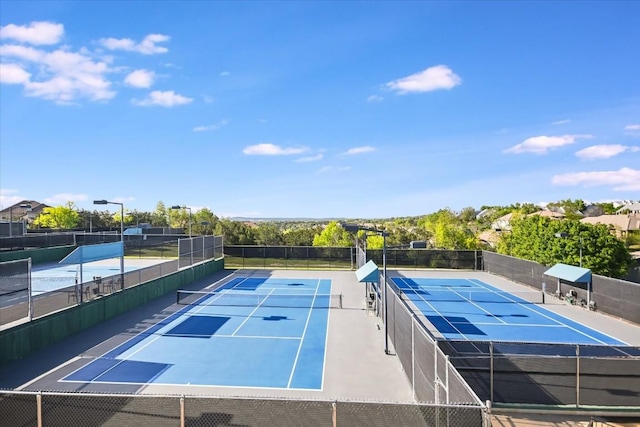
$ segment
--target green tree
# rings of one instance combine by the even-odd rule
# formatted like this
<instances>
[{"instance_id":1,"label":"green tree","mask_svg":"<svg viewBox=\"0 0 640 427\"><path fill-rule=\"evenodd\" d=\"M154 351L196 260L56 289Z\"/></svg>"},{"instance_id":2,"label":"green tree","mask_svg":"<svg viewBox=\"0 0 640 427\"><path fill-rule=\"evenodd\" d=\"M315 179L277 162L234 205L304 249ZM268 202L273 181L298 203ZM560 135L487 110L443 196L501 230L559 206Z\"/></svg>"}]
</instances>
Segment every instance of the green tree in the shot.
<instances>
[{"instance_id":1,"label":"green tree","mask_svg":"<svg viewBox=\"0 0 640 427\"><path fill-rule=\"evenodd\" d=\"M152 226L157 227L165 227L169 226L168 219L168 213L167 209L165 205L162 201L157 202L155 211L151 213L151 217L150 222Z\"/></svg>"},{"instance_id":2,"label":"green tree","mask_svg":"<svg viewBox=\"0 0 640 427\"><path fill-rule=\"evenodd\" d=\"M81 218L73 202L67 202L65 206L50 207L44 208L42 214L38 216L34 222L34 225L39 228L70 229L78 227L81 221Z\"/></svg>"},{"instance_id":3,"label":"green tree","mask_svg":"<svg viewBox=\"0 0 640 427\"><path fill-rule=\"evenodd\" d=\"M276 225L271 223L260 223L256 229L254 230L255 234L255 243L259 245L270 246L278 246L283 244L284 240L280 231Z\"/></svg>"},{"instance_id":4,"label":"green tree","mask_svg":"<svg viewBox=\"0 0 640 427\"><path fill-rule=\"evenodd\" d=\"M216 235L223 235L225 244L234 245L251 245L255 244L255 236L252 228L244 223L227 219L222 219L216 223L215 232Z\"/></svg>"},{"instance_id":5,"label":"green tree","mask_svg":"<svg viewBox=\"0 0 640 427\"><path fill-rule=\"evenodd\" d=\"M199 235L211 235L216 233L214 231L219 220L219 219L210 209L206 208L202 208L196 212L193 216L193 233Z\"/></svg>"},{"instance_id":6,"label":"green tree","mask_svg":"<svg viewBox=\"0 0 640 427\"><path fill-rule=\"evenodd\" d=\"M462 223L454 211L448 208L446 208L425 216L418 222L431 236L431 242L435 248L452 249L476 249L480 245L478 240L467 224Z\"/></svg>"},{"instance_id":7,"label":"green tree","mask_svg":"<svg viewBox=\"0 0 640 427\"><path fill-rule=\"evenodd\" d=\"M608 228L601 224L596 225L584 224L576 220L564 220L560 221L538 216L518 218L511 223L512 227L511 232L502 234L497 249L499 253L506 253L516 257L535 261L544 265L550 266L556 263L564 263L577 266L580 262L580 253L582 248L582 267L591 269L593 273L611 277L624 277L627 273L632 261L631 257L623 242L610 234ZM560 234L566 237L555 237Z\"/></svg>"},{"instance_id":8,"label":"green tree","mask_svg":"<svg viewBox=\"0 0 640 427\"><path fill-rule=\"evenodd\" d=\"M179 228L183 229L185 234L189 232L189 226L192 221L192 214L188 209L181 208L177 209L169 209L168 213L169 215L169 226L173 228Z\"/></svg>"},{"instance_id":9,"label":"green tree","mask_svg":"<svg viewBox=\"0 0 640 427\"><path fill-rule=\"evenodd\" d=\"M355 237L349 232L345 231L343 227L339 225L337 221L330 221L327 225L319 234L316 234L313 240L313 246L336 247L349 247L354 245Z\"/></svg>"},{"instance_id":10,"label":"green tree","mask_svg":"<svg viewBox=\"0 0 640 427\"><path fill-rule=\"evenodd\" d=\"M322 228L316 225L306 228L299 228L287 230L283 232L282 236L284 244L288 246L312 246L315 235L321 233Z\"/></svg>"}]
</instances>

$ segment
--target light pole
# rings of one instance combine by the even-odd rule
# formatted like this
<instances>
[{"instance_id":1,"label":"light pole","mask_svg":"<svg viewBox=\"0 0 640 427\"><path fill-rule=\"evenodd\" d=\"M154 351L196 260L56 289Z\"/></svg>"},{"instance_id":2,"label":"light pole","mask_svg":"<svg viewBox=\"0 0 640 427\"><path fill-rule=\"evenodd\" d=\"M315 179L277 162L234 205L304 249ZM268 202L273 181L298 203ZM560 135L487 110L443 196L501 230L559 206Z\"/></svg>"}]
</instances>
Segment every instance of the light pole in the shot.
<instances>
[{"instance_id":1,"label":"light pole","mask_svg":"<svg viewBox=\"0 0 640 427\"><path fill-rule=\"evenodd\" d=\"M121 209L121 219L120 224L121 222L120 238L122 247L121 250L122 250L120 258L121 287L121 289L124 289L124 245L124 204L121 202L108 201L103 199L101 200L94 200L94 205L100 205L113 204L120 205Z\"/></svg>"},{"instance_id":2,"label":"light pole","mask_svg":"<svg viewBox=\"0 0 640 427\"><path fill-rule=\"evenodd\" d=\"M387 265L386 267L387 251L386 238L389 234L386 231L368 227L361 226L356 224L340 223L345 231L350 232L367 231L377 233L383 237L383 281L382 285L383 297L383 312L385 331L384 330L385 342L385 353L389 355L390 353L388 338L388 325L387 294L386 284L387 276Z\"/></svg>"},{"instance_id":3,"label":"light pole","mask_svg":"<svg viewBox=\"0 0 640 427\"><path fill-rule=\"evenodd\" d=\"M189 213L189 224L188 231L189 229L190 249L190 264L193 265L193 249L192 228L192 212L191 207L175 205L170 208L171 209L188 209Z\"/></svg>"}]
</instances>

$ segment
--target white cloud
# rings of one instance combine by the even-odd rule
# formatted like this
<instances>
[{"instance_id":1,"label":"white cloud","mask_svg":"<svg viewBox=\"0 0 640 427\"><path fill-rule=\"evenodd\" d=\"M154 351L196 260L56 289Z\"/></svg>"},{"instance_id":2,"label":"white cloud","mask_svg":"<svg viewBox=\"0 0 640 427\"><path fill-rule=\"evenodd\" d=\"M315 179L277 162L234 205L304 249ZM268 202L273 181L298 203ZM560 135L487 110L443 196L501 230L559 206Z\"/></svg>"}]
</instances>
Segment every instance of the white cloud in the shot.
<instances>
[{"instance_id":1,"label":"white cloud","mask_svg":"<svg viewBox=\"0 0 640 427\"><path fill-rule=\"evenodd\" d=\"M211 96L207 95L203 95L203 101L206 103L213 103L215 100L215 98Z\"/></svg>"},{"instance_id":2,"label":"white cloud","mask_svg":"<svg viewBox=\"0 0 640 427\"><path fill-rule=\"evenodd\" d=\"M374 147L368 146L364 146L360 147L357 147L349 149L345 152L341 154L348 155L354 155L366 153L375 151L376 150Z\"/></svg>"},{"instance_id":3,"label":"white cloud","mask_svg":"<svg viewBox=\"0 0 640 427\"><path fill-rule=\"evenodd\" d=\"M63 205L69 202L82 202L88 200L88 196L85 194L61 193L52 196L44 199L44 203L55 206L58 205Z\"/></svg>"},{"instance_id":4,"label":"white cloud","mask_svg":"<svg viewBox=\"0 0 640 427\"><path fill-rule=\"evenodd\" d=\"M122 39L110 38L103 38L98 41L102 46L110 50L121 50L140 53L142 54L149 55L169 52L167 48L162 46L157 46L156 44L168 41L171 37L160 34L149 34L140 43L136 43L132 39L126 38Z\"/></svg>"},{"instance_id":5,"label":"white cloud","mask_svg":"<svg viewBox=\"0 0 640 427\"><path fill-rule=\"evenodd\" d=\"M11 57L15 59L26 61L35 62L40 62L45 55L45 51L31 47L18 45L8 44L0 45L0 56L5 57Z\"/></svg>"},{"instance_id":6,"label":"white cloud","mask_svg":"<svg viewBox=\"0 0 640 427\"><path fill-rule=\"evenodd\" d=\"M308 162L312 162L321 160L323 158L323 154L321 153L318 154L314 156L304 157L294 160L297 162L303 163Z\"/></svg>"},{"instance_id":7,"label":"white cloud","mask_svg":"<svg viewBox=\"0 0 640 427\"><path fill-rule=\"evenodd\" d=\"M426 69L418 73L386 83L385 87L391 90L397 91L399 94L427 92L442 89L450 89L461 84L461 78L457 75L448 67L444 65L437 65Z\"/></svg>"},{"instance_id":8,"label":"white cloud","mask_svg":"<svg viewBox=\"0 0 640 427\"><path fill-rule=\"evenodd\" d=\"M19 42L37 45L52 45L60 42L64 33L64 25L48 22L32 22L27 26L19 26L12 23L0 28L0 39L11 39Z\"/></svg>"},{"instance_id":9,"label":"white cloud","mask_svg":"<svg viewBox=\"0 0 640 427\"><path fill-rule=\"evenodd\" d=\"M368 103L369 102L380 102L384 99L382 96L376 95L372 95L367 98Z\"/></svg>"},{"instance_id":10,"label":"white cloud","mask_svg":"<svg viewBox=\"0 0 640 427\"><path fill-rule=\"evenodd\" d=\"M597 145L588 147L581 150L575 153L577 157L588 160L601 159L605 158L609 158L628 151L632 152L636 152L640 151L640 147L625 146L618 144L612 144L610 145Z\"/></svg>"},{"instance_id":11,"label":"white cloud","mask_svg":"<svg viewBox=\"0 0 640 427\"><path fill-rule=\"evenodd\" d=\"M22 201L25 198L20 196L18 190L0 188L0 205L3 209Z\"/></svg>"},{"instance_id":12,"label":"white cloud","mask_svg":"<svg viewBox=\"0 0 640 427\"><path fill-rule=\"evenodd\" d=\"M218 74L222 77L226 77L230 75L231 73L227 71L223 71Z\"/></svg>"},{"instance_id":13,"label":"white cloud","mask_svg":"<svg viewBox=\"0 0 640 427\"><path fill-rule=\"evenodd\" d=\"M552 122L552 125L560 125L565 124L570 122L572 120L566 119L562 120L560 120Z\"/></svg>"},{"instance_id":14,"label":"white cloud","mask_svg":"<svg viewBox=\"0 0 640 427\"><path fill-rule=\"evenodd\" d=\"M153 106L172 107L191 103L194 99L177 94L173 91L152 91L147 98L140 100L133 99L132 101L135 105L142 106Z\"/></svg>"},{"instance_id":15,"label":"white cloud","mask_svg":"<svg viewBox=\"0 0 640 427\"><path fill-rule=\"evenodd\" d=\"M602 171L586 172L570 173L555 175L552 179L552 183L556 185L575 186L579 185L590 186L598 186L602 185L613 186L613 191L640 191L640 170L637 170L625 167L617 171Z\"/></svg>"},{"instance_id":16,"label":"white cloud","mask_svg":"<svg viewBox=\"0 0 640 427\"><path fill-rule=\"evenodd\" d=\"M155 73L144 69L140 69L132 72L125 77L124 82L127 85L139 88L149 88L153 84L155 77Z\"/></svg>"},{"instance_id":17,"label":"white cloud","mask_svg":"<svg viewBox=\"0 0 640 427\"><path fill-rule=\"evenodd\" d=\"M316 171L319 173L340 172L347 171L351 169L351 167L349 166L335 167L337 166L325 166Z\"/></svg>"},{"instance_id":18,"label":"white cloud","mask_svg":"<svg viewBox=\"0 0 640 427\"><path fill-rule=\"evenodd\" d=\"M212 131L217 130L226 125L230 122L226 119L223 119L217 123L210 125L195 126L192 131L197 132Z\"/></svg>"},{"instance_id":19,"label":"white cloud","mask_svg":"<svg viewBox=\"0 0 640 427\"><path fill-rule=\"evenodd\" d=\"M516 154L529 152L537 154L545 154L549 151L567 145L574 144L579 139L584 139L582 138L590 139L594 137L591 135L565 135L561 136L542 136L532 137L527 139L521 143L503 151L506 153L514 153Z\"/></svg>"},{"instance_id":20,"label":"white cloud","mask_svg":"<svg viewBox=\"0 0 640 427\"><path fill-rule=\"evenodd\" d=\"M274 144L267 143L263 143L246 147L243 149L243 153L247 155L289 155L300 154L309 150L304 147L296 147L284 148Z\"/></svg>"},{"instance_id":21,"label":"white cloud","mask_svg":"<svg viewBox=\"0 0 640 427\"><path fill-rule=\"evenodd\" d=\"M4 57L12 58L30 63L19 65L5 62L2 67L8 67L10 74L7 80L11 79L13 83L19 83L23 85L27 96L44 98L62 104L69 104L79 98L87 98L94 101L104 100L112 98L116 94L111 89L111 83L104 75L111 71L107 63L103 61L96 61L84 53L67 51L60 49L48 52L26 47L11 45L0 46L0 53ZM27 70L29 66L38 72L34 75ZM24 72L20 72L17 68L21 68ZM10 82L3 80L3 84Z\"/></svg>"},{"instance_id":22,"label":"white cloud","mask_svg":"<svg viewBox=\"0 0 640 427\"><path fill-rule=\"evenodd\" d=\"M26 71L19 66L15 64L6 64L0 63L0 83L11 84L22 84L27 83L30 79L31 74Z\"/></svg>"},{"instance_id":23,"label":"white cloud","mask_svg":"<svg viewBox=\"0 0 640 427\"><path fill-rule=\"evenodd\" d=\"M633 124L625 126L624 130L626 135L636 136L640 136L640 124Z\"/></svg>"}]
</instances>

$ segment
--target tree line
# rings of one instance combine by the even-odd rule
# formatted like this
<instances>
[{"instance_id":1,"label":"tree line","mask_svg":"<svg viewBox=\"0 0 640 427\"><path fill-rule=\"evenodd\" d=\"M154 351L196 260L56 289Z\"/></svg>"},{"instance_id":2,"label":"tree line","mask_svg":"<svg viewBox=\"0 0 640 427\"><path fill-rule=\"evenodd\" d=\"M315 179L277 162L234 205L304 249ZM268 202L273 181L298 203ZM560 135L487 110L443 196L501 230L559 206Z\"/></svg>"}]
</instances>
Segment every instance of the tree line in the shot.
<instances>
[{"instance_id":1,"label":"tree line","mask_svg":"<svg viewBox=\"0 0 640 427\"><path fill-rule=\"evenodd\" d=\"M345 220L387 233L387 247L407 246L411 241L426 241L429 248L444 249L491 250L548 265L558 262L585 266L595 273L615 277L624 277L633 263L629 249L640 245L640 233L630 233L623 242L613 236L607 226L584 224L579 221L580 215L587 207L582 200L565 200L548 205L565 211L565 218L560 220L528 215L542 209L534 204L517 204L506 206L483 206L480 212L471 207L457 211L447 208L422 216L375 219L352 218ZM219 217L206 208L191 212L185 208L173 209L158 201L154 212L131 210L124 211L123 224L128 227L144 224L154 227L168 227L181 229L194 235L224 235L226 245L303 246L354 246L355 234L345 231L336 220L239 221ZM121 222L120 211L77 209L72 202L62 206L46 208L29 226L35 228L98 230L103 229L119 229ZM480 234L499 218L508 213L512 214L509 229L496 232L494 245L480 239ZM381 234L360 231L358 238L370 249L380 249L384 245ZM597 214L616 212L612 204L605 203L589 206Z\"/></svg>"}]
</instances>

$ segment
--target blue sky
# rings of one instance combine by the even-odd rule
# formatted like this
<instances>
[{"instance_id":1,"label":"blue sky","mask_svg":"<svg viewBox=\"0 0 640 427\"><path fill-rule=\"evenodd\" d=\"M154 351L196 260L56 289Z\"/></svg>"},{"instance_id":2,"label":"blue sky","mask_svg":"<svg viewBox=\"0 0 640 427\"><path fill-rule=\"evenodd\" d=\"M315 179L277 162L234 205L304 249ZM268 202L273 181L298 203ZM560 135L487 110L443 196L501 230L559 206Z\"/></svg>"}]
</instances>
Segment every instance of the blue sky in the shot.
<instances>
[{"instance_id":1,"label":"blue sky","mask_svg":"<svg viewBox=\"0 0 640 427\"><path fill-rule=\"evenodd\" d=\"M640 1L544 2L168 2L46 2L0 1L0 202L3 208L26 198L57 206L72 200L79 208L94 209L94 198L123 202L126 209L153 211L158 202L208 208L220 216L287 217L381 217L422 215L439 209L524 202L539 203L569 198L599 201L640 199Z\"/></svg>"}]
</instances>

